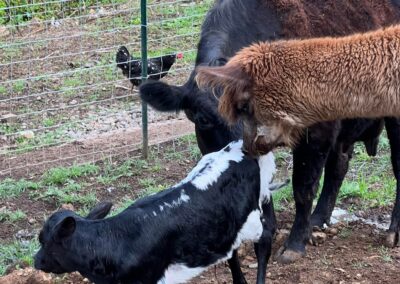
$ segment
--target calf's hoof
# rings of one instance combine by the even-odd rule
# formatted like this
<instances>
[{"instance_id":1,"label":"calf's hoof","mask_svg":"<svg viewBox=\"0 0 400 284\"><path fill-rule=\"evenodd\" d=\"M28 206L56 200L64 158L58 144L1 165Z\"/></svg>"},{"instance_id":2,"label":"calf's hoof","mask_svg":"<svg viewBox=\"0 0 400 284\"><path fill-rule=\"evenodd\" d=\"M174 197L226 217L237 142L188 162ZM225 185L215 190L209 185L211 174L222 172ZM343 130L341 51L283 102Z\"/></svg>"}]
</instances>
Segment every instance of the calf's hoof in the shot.
<instances>
[{"instance_id":1,"label":"calf's hoof","mask_svg":"<svg viewBox=\"0 0 400 284\"><path fill-rule=\"evenodd\" d=\"M305 252L295 251L290 249L286 249L283 245L282 247L280 247L275 256L275 260L279 263L284 264L289 264L293 263L302 258L305 256Z\"/></svg>"},{"instance_id":2,"label":"calf's hoof","mask_svg":"<svg viewBox=\"0 0 400 284\"><path fill-rule=\"evenodd\" d=\"M397 247L395 246L400 246L400 243L399 232L388 232L386 237L385 244L387 247L392 248Z\"/></svg>"}]
</instances>

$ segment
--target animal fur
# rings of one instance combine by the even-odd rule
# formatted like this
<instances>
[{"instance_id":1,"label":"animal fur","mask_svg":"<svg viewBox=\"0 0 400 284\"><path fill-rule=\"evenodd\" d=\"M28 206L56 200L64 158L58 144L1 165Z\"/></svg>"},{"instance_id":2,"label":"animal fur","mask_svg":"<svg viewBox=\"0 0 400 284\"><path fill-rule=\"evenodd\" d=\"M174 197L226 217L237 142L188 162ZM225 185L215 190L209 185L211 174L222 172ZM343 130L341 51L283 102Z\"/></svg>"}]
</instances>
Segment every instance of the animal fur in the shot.
<instances>
[{"instance_id":1,"label":"animal fur","mask_svg":"<svg viewBox=\"0 0 400 284\"><path fill-rule=\"evenodd\" d=\"M263 42L255 44L241 50L222 67L199 67L197 78L199 86L223 87L224 92L219 102L219 112L230 124L234 124L239 118L243 118L245 127L244 134L245 146L250 153L254 155L267 152L280 145L294 146L304 129L318 122L361 117L370 118L400 115L400 25L366 33L334 38L330 37L301 40L278 41L273 43Z\"/></svg>"}]
</instances>

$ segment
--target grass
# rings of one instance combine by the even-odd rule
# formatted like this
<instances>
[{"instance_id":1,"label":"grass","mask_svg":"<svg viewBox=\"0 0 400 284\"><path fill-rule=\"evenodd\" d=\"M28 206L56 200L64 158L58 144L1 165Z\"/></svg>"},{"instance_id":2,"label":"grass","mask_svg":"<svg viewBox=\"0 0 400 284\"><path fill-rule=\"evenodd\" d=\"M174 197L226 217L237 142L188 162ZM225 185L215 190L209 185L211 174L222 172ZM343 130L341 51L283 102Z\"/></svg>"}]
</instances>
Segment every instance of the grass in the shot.
<instances>
[{"instance_id":1,"label":"grass","mask_svg":"<svg viewBox=\"0 0 400 284\"><path fill-rule=\"evenodd\" d=\"M97 181L103 184L110 184L122 177L129 177L133 175L139 175L142 170L148 167L146 160L134 159L128 159L120 165L115 165L110 162L106 163L101 175L97 177Z\"/></svg>"},{"instance_id":2,"label":"grass","mask_svg":"<svg viewBox=\"0 0 400 284\"><path fill-rule=\"evenodd\" d=\"M8 90L7 89L5 86L1 85L0 86L0 95L2 95L6 94Z\"/></svg>"},{"instance_id":3,"label":"grass","mask_svg":"<svg viewBox=\"0 0 400 284\"><path fill-rule=\"evenodd\" d=\"M288 185L283 188L273 193L273 198L274 206L275 210L280 211L282 211L286 209L288 204L293 200L293 191L291 185Z\"/></svg>"},{"instance_id":4,"label":"grass","mask_svg":"<svg viewBox=\"0 0 400 284\"><path fill-rule=\"evenodd\" d=\"M26 219L26 215L23 211L19 210L3 210L5 211L0 211L0 222L7 222L11 223L25 219Z\"/></svg>"},{"instance_id":5,"label":"grass","mask_svg":"<svg viewBox=\"0 0 400 284\"><path fill-rule=\"evenodd\" d=\"M0 198L4 199L9 198L16 197L27 190L38 190L40 186L40 183L29 181L22 179L17 181L13 179L9 178L6 178L6 179L0 182Z\"/></svg>"},{"instance_id":6,"label":"grass","mask_svg":"<svg viewBox=\"0 0 400 284\"><path fill-rule=\"evenodd\" d=\"M39 247L39 242L35 239L28 241L14 241L10 243L0 244L0 276L4 274L7 267L8 266L18 261L21 261L31 266L33 265L33 256L37 251Z\"/></svg>"},{"instance_id":7,"label":"grass","mask_svg":"<svg viewBox=\"0 0 400 284\"><path fill-rule=\"evenodd\" d=\"M93 174L96 174L99 170L99 166L92 164L83 164L81 165L75 165L67 168L63 167L55 168L51 169L43 175L43 180L44 184L48 185L63 184L72 179Z\"/></svg>"},{"instance_id":8,"label":"grass","mask_svg":"<svg viewBox=\"0 0 400 284\"><path fill-rule=\"evenodd\" d=\"M392 262L393 262L393 259L390 253L390 249L386 247L382 246L380 247L379 247L378 251L380 255L382 260L387 263Z\"/></svg>"}]
</instances>

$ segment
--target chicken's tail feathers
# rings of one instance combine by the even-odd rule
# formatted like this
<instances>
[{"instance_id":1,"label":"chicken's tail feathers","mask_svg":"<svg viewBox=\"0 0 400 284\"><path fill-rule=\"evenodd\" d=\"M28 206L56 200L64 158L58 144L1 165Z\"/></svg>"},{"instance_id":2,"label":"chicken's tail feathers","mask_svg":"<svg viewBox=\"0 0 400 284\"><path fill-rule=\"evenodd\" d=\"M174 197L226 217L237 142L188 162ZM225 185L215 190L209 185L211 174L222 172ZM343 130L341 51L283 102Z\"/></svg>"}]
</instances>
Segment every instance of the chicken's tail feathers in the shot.
<instances>
[{"instance_id":1,"label":"chicken's tail feathers","mask_svg":"<svg viewBox=\"0 0 400 284\"><path fill-rule=\"evenodd\" d=\"M130 54L128 50L125 46L121 46L118 50L116 56L116 60L117 66L122 66L123 64L127 64L130 59Z\"/></svg>"}]
</instances>

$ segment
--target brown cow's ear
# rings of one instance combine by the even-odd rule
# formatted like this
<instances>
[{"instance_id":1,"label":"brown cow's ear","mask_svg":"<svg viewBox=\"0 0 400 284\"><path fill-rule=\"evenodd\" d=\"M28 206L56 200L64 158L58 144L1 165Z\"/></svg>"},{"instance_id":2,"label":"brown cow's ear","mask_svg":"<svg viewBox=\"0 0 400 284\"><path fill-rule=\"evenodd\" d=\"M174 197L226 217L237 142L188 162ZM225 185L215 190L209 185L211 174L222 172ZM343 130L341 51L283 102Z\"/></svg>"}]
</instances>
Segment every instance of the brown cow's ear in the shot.
<instances>
[{"instance_id":1,"label":"brown cow's ear","mask_svg":"<svg viewBox=\"0 0 400 284\"><path fill-rule=\"evenodd\" d=\"M245 82L240 82L246 80L247 76L242 69L238 64L228 64L226 65L217 67L201 66L197 67L196 81L199 87L199 88L212 87L210 88L220 87L224 88L228 85L232 84L243 83Z\"/></svg>"},{"instance_id":2,"label":"brown cow's ear","mask_svg":"<svg viewBox=\"0 0 400 284\"><path fill-rule=\"evenodd\" d=\"M229 64L219 67L204 67L202 66L197 68L197 72L196 81L200 89L206 87L216 88L220 87L223 91L223 95L220 97L219 104L219 111L222 117L230 124L235 123L238 119L243 105L246 105L250 98L249 89L251 85L251 81L249 77L238 64Z\"/></svg>"}]
</instances>

